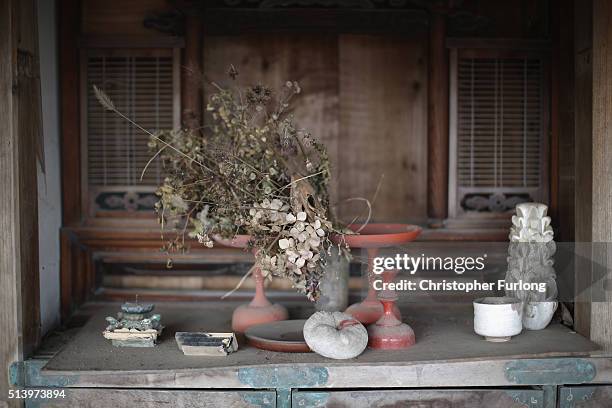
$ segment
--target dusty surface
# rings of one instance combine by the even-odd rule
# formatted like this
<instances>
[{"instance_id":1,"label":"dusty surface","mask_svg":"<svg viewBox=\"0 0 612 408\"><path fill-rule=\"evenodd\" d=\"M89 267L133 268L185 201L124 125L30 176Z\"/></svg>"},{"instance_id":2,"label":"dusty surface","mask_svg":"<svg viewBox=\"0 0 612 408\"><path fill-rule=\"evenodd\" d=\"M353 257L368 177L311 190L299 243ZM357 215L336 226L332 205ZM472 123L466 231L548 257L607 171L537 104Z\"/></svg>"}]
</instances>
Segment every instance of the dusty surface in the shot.
<instances>
[{"instance_id":1,"label":"dusty surface","mask_svg":"<svg viewBox=\"0 0 612 408\"><path fill-rule=\"evenodd\" d=\"M411 325L416 334L416 344L409 349L398 351L367 350L357 358L341 361L328 359L313 353L290 354L265 351L252 348L242 342L238 351L226 357L204 357L184 356L177 346L174 335L178 331L230 331L231 312L237 304L226 302L182 304L170 303L157 305L156 312L162 314L162 323L165 327L160 339L160 344L153 348L117 348L101 336L106 325L105 316L114 314L119 308L118 304L89 305L94 314L85 325L46 366L45 370L76 371L133 370L166 370L257 365L310 363L329 365L372 364L389 362L410 364L416 362L449 360L515 358L524 357L576 356L585 355L598 348L594 343L558 324L551 324L547 329L539 331L526 331L505 343L492 343L485 341L473 332L472 305L463 305L450 308L434 305L408 307L402 310L404 321ZM303 318L312 313L312 309L290 308L291 318Z\"/></svg>"}]
</instances>

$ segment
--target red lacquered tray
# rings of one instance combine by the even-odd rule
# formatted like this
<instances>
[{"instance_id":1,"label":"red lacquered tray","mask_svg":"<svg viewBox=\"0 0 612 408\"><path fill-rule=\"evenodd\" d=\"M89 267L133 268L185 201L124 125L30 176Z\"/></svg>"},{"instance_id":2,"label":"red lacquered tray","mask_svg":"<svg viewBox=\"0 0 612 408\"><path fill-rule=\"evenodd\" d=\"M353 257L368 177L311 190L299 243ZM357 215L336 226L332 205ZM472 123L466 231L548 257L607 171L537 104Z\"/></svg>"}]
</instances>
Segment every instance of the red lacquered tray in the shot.
<instances>
[{"instance_id":1,"label":"red lacquered tray","mask_svg":"<svg viewBox=\"0 0 612 408\"><path fill-rule=\"evenodd\" d=\"M359 231L359 233L354 235L348 234L343 235L339 234L334 234L329 237L335 244L345 242L352 248L381 248L399 245L415 240L421 232L422 228L416 225L409 224L379 223L372 223L367 225L360 230L362 224L353 224L348 227L354 231Z\"/></svg>"}]
</instances>

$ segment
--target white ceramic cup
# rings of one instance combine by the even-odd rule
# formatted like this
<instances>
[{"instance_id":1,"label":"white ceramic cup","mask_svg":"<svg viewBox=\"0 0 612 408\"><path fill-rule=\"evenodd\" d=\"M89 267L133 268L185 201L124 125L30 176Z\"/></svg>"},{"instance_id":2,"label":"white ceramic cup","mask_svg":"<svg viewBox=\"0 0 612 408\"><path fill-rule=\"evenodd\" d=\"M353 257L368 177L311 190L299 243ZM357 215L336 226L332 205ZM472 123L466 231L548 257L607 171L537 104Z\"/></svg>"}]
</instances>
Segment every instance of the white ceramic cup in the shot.
<instances>
[{"instance_id":1,"label":"white ceramic cup","mask_svg":"<svg viewBox=\"0 0 612 408\"><path fill-rule=\"evenodd\" d=\"M486 297L474 300L473 304L474 308L474 331L489 341L496 342L508 341L513 336L520 334L522 330L522 323L523 307L522 303L519 299L511 297Z\"/></svg>"},{"instance_id":2,"label":"white ceramic cup","mask_svg":"<svg viewBox=\"0 0 612 408\"><path fill-rule=\"evenodd\" d=\"M531 330L541 330L548 326L558 306L558 301L540 301L538 302L527 302L524 306L523 318L522 320L524 328Z\"/></svg>"}]
</instances>

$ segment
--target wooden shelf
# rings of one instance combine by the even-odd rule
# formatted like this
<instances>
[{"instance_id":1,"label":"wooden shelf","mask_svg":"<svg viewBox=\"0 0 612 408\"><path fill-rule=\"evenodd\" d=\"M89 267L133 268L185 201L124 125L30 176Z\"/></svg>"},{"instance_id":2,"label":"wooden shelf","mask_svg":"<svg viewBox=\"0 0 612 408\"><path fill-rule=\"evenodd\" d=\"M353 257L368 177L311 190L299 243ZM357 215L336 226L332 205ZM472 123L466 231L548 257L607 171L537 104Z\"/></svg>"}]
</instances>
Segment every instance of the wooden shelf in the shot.
<instances>
[{"instance_id":1,"label":"wooden shelf","mask_svg":"<svg viewBox=\"0 0 612 408\"><path fill-rule=\"evenodd\" d=\"M159 345L154 348L115 348L100 335L106 324L105 316L114 315L118 309L119 303L90 303L85 309L91 317L78 333L64 344L61 350L46 363L39 376L32 376L29 387L43 380L50 384L58 381L76 387L212 388L279 388L284 380L289 382L287 388L299 387L324 388L503 386L525 384L530 371L539 372L544 384L556 377L544 372L564 364L571 364L560 373L569 372L568 383L580 380L581 368L571 368L577 364L593 365L593 380L610 380L612 365L609 360L592 358L598 347L582 336L559 324L551 324L546 330L525 332L506 343L488 343L472 332L472 305L408 305L403 311L404 318L415 330L418 344L404 351L381 351L367 350L355 359L339 361L327 359L314 353L295 354L270 352L256 349L241 343L239 351L226 357L190 357L182 355L173 339L175 331L229 331L231 314L236 302L207 302L203 303L161 303L155 308L161 315L165 329ZM301 302L289 302L291 317L302 318L312 313L312 309Z\"/></svg>"}]
</instances>

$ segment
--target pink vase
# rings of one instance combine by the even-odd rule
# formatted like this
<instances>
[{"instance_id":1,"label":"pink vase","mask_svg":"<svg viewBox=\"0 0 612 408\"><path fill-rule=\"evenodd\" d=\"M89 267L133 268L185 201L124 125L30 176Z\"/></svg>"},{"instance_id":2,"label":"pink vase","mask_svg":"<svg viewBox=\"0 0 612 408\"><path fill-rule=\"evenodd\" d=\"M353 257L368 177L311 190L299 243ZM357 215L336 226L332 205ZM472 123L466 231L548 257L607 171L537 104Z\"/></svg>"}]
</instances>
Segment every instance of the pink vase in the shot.
<instances>
[{"instance_id":1,"label":"pink vase","mask_svg":"<svg viewBox=\"0 0 612 408\"><path fill-rule=\"evenodd\" d=\"M269 301L265 294L264 281L265 279L262 274L260 268L255 267L253 271L253 278L255 281L255 294L250 303L238 306L234 311L232 317L232 330L237 333L243 333L250 327L255 325L288 319L288 312L285 307L279 304L274 304ZM214 237L215 241L225 246L246 249L251 236L245 235L238 235L232 239L224 239L220 237Z\"/></svg>"},{"instance_id":2,"label":"pink vase","mask_svg":"<svg viewBox=\"0 0 612 408\"><path fill-rule=\"evenodd\" d=\"M269 301L265 294L264 283L264 279L259 268L254 268L253 275L255 282L255 295L249 304L241 305L234 310L232 317L232 330L237 333L244 333L250 327L259 324L266 323L288 319L288 312L286 308L279 304L274 304Z\"/></svg>"}]
</instances>

